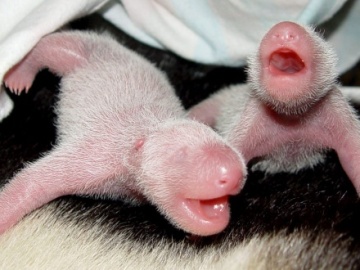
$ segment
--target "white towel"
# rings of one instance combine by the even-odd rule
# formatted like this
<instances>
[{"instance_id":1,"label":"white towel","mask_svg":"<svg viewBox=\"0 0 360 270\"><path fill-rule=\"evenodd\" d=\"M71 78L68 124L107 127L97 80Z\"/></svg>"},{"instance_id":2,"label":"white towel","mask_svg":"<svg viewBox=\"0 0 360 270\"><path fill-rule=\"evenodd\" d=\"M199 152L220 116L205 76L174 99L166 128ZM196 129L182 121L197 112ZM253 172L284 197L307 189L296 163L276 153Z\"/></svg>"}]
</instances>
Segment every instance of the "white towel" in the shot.
<instances>
[{"instance_id":1,"label":"white towel","mask_svg":"<svg viewBox=\"0 0 360 270\"><path fill-rule=\"evenodd\" d=\"M108 20L127 33L140 41L152 46L172 51L184 58L201 63L234 66L241 66L245 64L247 58L257 47L262 37L271 26L280 21L289 20L305 24L318 25L332 18L334 24L330 24L326 30L328 39L336 50L339 58L338 71L343 72L355 64L360 56L359 44L360 34L360 0L271 0L121 0L30 0L0 0L0 84L6 72L26 55L42 36L54 31L73 19L98 11ZM4 108L4 95L0 95L2 110L0 108L0 119L8 114Z\"/></svg>"}]
</instances>

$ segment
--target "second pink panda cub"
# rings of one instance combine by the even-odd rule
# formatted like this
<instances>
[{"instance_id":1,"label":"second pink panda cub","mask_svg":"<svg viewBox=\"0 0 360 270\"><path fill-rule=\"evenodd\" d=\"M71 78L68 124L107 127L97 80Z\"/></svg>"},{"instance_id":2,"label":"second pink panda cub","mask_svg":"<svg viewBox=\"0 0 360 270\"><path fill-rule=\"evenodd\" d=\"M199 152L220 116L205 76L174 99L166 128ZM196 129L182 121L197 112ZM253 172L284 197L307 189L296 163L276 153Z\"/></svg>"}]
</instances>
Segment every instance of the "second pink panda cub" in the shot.
<instances>
[{"instance_id":1,"label":"second pink panda cub","mask_svg":"<svg viewBox=\"0 0 360 270\"><path fill-rule=\"evenodd\" d=\"M256 157L260 160L251 168L263 170L269 173L282 172L296 172L305 167L311 167L323 161L325 149L335 149L343 167L358 193L360 192L360 127L357 115L342 94L337 83L336 62L336 56L328 43L321 38L312 28L291 22L282 22L272 27L262 40L258 52L249 59L248 84L233 86L220 91L204 101L190 109L189 115L215 128L238 150L243 154L246 162Z\"/></svg>"}]
</instances>

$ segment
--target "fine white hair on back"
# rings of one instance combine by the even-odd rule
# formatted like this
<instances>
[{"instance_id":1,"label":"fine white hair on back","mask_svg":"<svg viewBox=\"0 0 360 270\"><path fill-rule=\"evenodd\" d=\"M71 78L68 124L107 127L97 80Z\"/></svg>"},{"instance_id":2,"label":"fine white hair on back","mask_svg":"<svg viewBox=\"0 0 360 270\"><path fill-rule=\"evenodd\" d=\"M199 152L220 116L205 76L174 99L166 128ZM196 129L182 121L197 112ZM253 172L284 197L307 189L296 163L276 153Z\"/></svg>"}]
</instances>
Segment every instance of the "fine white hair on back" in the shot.
<instances>
[{"instance_id":1,"label":"fine white hair on back","mask_svg":"<svg viewBox=\"0 0 360 270\"><path fill-rule=\"evenodd\" d=\"M227 144L223 138L215 132L208 126L204 124L194 120L184 119L174 119L171 121L167 121L160 124L157 132L161 132L165 139L168 135L169 142L171 138L174 140L185 141L188 146L191 147L198 146L200 143L205 145L214 143L218 144L220 142ZM179 135L179 137L173 137L174 134ZM153 136L157 136L156 131ZM169 132L162 132L167 131Z\"/></svg>"}]
</instances>

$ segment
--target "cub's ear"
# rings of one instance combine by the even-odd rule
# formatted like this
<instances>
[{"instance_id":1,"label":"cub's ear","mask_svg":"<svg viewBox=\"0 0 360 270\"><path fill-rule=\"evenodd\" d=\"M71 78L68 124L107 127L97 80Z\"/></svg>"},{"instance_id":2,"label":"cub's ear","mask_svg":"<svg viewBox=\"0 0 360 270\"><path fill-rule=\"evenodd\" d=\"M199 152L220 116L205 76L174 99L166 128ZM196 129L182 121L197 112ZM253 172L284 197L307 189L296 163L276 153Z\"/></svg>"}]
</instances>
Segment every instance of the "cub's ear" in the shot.
<instances>
[{"instance_id":1,"label":"cub's ear","mask_svg":"<svg viewBox=\"0 0 360 270\"><path fill-rule=\"evenodd\" d=\"M145 139L141 138L142 139L138 139L135 143L135 147L133 147L137 150L140 150L143 146L145 142Z\"/></svg>"}]
</instances>

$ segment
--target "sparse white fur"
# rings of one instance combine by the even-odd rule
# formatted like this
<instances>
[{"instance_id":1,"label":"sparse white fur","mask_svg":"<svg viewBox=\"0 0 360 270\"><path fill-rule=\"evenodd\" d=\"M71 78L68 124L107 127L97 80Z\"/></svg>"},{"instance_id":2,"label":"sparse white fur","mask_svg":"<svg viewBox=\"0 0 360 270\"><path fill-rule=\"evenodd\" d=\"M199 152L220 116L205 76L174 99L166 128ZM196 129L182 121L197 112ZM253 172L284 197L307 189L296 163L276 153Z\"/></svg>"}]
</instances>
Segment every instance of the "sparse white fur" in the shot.
<instances>
[{"instance_id":1,"label":"sparse white fur","mask_svg":"<svg viewBox=\"0 0 360 270\"><path fill-rule=\"evenodd\" d=\"M271 85L264 86L261 73L270 69L267 63L261 65L259 52L249 59L249 84L237 85L221 90L206 100L190 109L189 115L216 128L222 136L244 155L246 163L252 159L257 158L251 170L262 170L268 173L285 172L297 172L306 167L312 167L324 161L324 151L332 147L337 152L341 163L358 192L360 192L360 183L357 161L360 156L360 126L355 112L344 97L336 80L337 76L335 71L336 57L332 49L312 28L302 26L306 30L307 42L298 46L308 46L313 54L307 64L311 75L303 95L283 102L271 97L265 87L271 87ZM301 25L294 28L294 23L284 22L273 27L277 30L269 36L276 38L287 31L297 31L302 35ZM287 92L286 84L282 83L282 91ZM344 90L348 97L355 92ZM274 49L280 47L281 41L274 46ZM278 73L272 77L277 78L283 76ZM263 39L268 41L268 35Z\"/></svg>"},{"instance_id":2,"label":"sparse white fur","mask_svg":"<svg viewBox=\"0 0 360 270\"><path fill-rule=\"evenodd\" d=\"M337 57L334 50L328 42L324 42L323 38L316 32L314 28L303 24L302 26L311 38L314 47L313 62L317 64L314 68L323 70L325 72L318 72L312 79L312 85L308 92L300 99L294 99L292 103L291 101L283 103L266 94L266 87L260 79L259 81L261 71L259 57L259 49L253 55L249 56L248 61L249 66L248 71L248 82L252 92L256 97L260 99L265 103L271 106L280 113L293 114L303 113L313 106L316 102L324 97L333 87L336 81L337 75L336 69ZM287 90L292 92L292 89Z\"/></svg>"},{"instance_id":3,"label":"sparse white fur","mask_svg":"<svg viewBox=\"0 0 360 270\"><path fill-rule=\"evenodd\" d=\"M39 68L48 67L54 72L63 76L58 101L56 106L58 135L56 147L40 159L27 166L13 178L0 194L0 233L16 223L22 216L53 199L62 195L71 194L105 196L113 198L128 197L132 200L148 199L175 225L187 231L197 234L210 234L218 232L226 226L228 219L211 228L212 222L203 221L203 216L199 217L199 225L194 219L200 210L196 209L193 214L180 200L195 199L203 200L224 197L239 191L240 184L246 175L244 162L240 154L235 150L220 136L206 125L186 118L186 113L174 91L164 74L143 58L122 46L109 36L80 32L62 32L45 37L14 71L4 79L6 84L16 92L28 87L32 84L31 76L35 76ZM208 154L209 150L217 152Z\"/></svg>"},{"instance_id":4,"label":"sparse white fur","mask_svg":"<svg viewBox=\"0 0 360 270\"><path fill-rule=\"evenodd\" d=\"M218 112L215 125L213 127L228 141L235 145L235 142L244 141L249 131L253 116L255 115L258 110L257 106L249 107L248 105L252 97L251 89L247 83L242 85L237 85L225 88L211 96L209 99L200 104L200 106L204 106L208 102L213 102L217 104L218 108ZM253 171L259 170L264 171L267 173L290 172L294 173L306 167L311 168L324 161L325 157L322 151L304 145L301 152L292 159L288 156L287 145L283 145L278 151L270 153L267 155L257 160L250 169ZM198 106L196 106L190 110L190 115L193 115L192 111L196 110ZM247 145L252 144L252 140L250 139L245 141ZM258 133L255 129L253 133ZM246 109L250 110L245 113Z\"/></svg>"}]
</instances>

